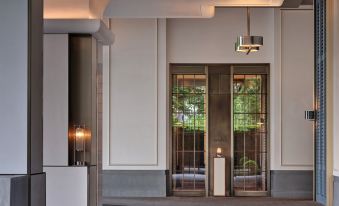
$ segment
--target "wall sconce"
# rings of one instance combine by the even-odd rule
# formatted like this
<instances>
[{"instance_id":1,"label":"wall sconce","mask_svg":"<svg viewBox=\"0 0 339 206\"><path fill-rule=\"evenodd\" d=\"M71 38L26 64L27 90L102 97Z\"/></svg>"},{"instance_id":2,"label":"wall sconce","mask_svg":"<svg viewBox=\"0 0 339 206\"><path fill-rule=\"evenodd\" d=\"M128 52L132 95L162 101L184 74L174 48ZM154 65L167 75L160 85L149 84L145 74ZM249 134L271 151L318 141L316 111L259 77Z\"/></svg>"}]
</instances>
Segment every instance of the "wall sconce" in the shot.
<instances>
[{"instance_id":1,"label":"wall sconce","mask_svg":"<svg viewBox=\"0 0 339 206\"><path fill-rule=\"evenodd\" d=\"M82 125L74 125L73 128L72 137L73 135L73 149L72 147L73 153L73 165L82 166L86 165L86 140L90 138L91 134L89 130L87 129L85 125L81 126Z\"/></svg>"}]
</instances>

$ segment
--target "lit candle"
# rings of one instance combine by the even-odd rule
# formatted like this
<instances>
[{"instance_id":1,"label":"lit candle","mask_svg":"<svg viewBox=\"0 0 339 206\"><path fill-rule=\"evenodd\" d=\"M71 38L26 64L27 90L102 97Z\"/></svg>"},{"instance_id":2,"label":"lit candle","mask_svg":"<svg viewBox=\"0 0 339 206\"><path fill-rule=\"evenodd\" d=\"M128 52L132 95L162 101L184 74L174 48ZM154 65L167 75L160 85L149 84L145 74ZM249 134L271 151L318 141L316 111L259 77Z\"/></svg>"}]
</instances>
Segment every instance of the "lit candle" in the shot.
<instances>
[{"instance_id":1,"label":"lit candle","mask_svg":"<svg viewBox=\"0 0 339 206\"><path fill-rule=\"evenodd\" d=\"M218 147L217 150L217 154L219 157L222 153L222 148Z\"/></svg>"}]
</instances>

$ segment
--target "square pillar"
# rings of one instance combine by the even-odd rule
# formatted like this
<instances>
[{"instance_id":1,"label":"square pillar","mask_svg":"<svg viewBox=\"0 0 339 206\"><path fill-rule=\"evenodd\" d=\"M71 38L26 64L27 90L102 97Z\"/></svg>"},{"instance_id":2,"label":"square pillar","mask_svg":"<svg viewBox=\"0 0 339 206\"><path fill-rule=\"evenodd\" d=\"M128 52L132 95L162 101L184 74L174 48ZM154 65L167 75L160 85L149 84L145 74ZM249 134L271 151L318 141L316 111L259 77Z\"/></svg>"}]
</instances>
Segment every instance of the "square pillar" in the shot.
<instances>
[{"instance_id":1,"label":"square pillar","mask_svg":"<svg viewBox=\"0 0 339 206\"><path fill-rule=\"evenodd\" d=\"M42 83L43 76L42 69L42 58L43 0L2 0L0 3L0 25L1 29L0 34L0 117L0 192L1 200L7 200L0 203L0 206L32 205L36 206L45 205L45 176L42 169Z\"/></svg>"}]
</instances>

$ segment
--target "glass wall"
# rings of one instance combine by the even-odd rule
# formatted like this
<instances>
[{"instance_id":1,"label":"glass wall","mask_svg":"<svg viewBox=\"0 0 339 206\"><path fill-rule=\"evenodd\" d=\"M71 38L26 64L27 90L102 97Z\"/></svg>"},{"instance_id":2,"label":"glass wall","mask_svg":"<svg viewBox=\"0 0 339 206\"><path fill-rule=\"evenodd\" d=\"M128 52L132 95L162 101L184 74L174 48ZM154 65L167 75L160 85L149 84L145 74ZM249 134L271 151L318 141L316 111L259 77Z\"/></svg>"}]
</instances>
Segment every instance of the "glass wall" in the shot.
<instances>
[{"instance_id":1,"label":"glass wall","mask_svg":"<svg viewBox=\"0 0 339 206\"><path fill-rule=\"evenodd\" d=\"M267 154L268 150L267 115L267 99L268 95L267 90L267 75L259 74L260 75L247 74L233 74L233 133L234 139L233 148L234 152L233 171L233 188L235 195L245 194L247 192L263 192L264 195L267 190L268 165Z\"/></svg>"},{"instance_id":2,"label":"glass wall","mask_svg":"<svg viewBox=\"0 0 339 206\"><path fill-rule=\"evenodd\" d=\"M206 76L199 74L172 74L172 144L173 150L172 165L172 184L173 191L205 191L206 172L205 167L206 157L205 153L206 133Z\"/></svg>"}]
</instances>

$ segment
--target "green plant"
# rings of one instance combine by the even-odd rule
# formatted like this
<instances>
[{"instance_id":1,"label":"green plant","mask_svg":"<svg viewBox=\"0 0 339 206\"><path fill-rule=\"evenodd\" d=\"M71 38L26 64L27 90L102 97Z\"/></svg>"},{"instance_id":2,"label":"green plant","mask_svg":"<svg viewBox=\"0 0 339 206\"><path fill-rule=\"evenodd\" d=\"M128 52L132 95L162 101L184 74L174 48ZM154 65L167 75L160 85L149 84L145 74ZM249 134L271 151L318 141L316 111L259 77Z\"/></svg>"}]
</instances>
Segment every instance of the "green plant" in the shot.
<instances>
[{"instance_id":1,"label":"green plant","mask_svg":"<svg viewBox=\"0 0 339 206\"><path fill-rule=\"evenodd\" d=\"M247 132L261 127L258 123L258 113L262 113L262 100L263 96L260 94L261 90L261 86L262 82L260 78L247 78L241 82L235 82L233 86L234 91L233 102L233 106L234 118L233 122L234 126L234 132Z\"/></svg>"},{"instance_id":2,"label":"green plant","mask_svg":"<svg viewBox=\"0 0 339 206\"><path fill-rule=\"evenodd\" d=\"M180 127L185 129L185 132L188 132L196 130L205 131L205 92L204 87L197 87L193 88L189 87L177 87L173 87L172 104L172 113L173 111L172 119L172 123L174 127Z\"/></svg>"},{"instance_id":3,"label":"green plant","mask_svg":"<svg viewBox=\"0 0 339 206\"><path fill-rule=\"evenodd\" d=\"M240 158L239 165L243 167L244 168L248 168L252 170L256 170L254 171L258 172L260 171L260 169L256 161L254 160L249 159L247 156L242 156L244 157Z\"/></svg>"}]
</instances>

